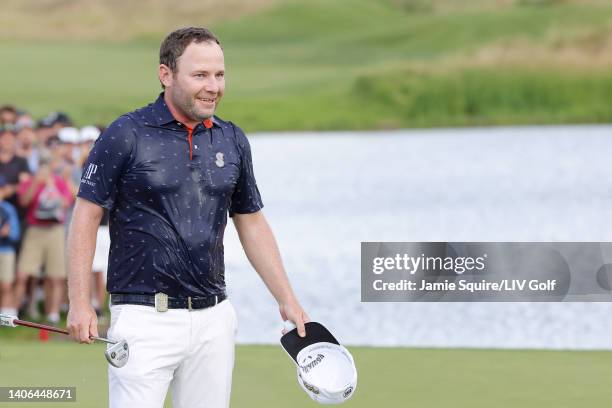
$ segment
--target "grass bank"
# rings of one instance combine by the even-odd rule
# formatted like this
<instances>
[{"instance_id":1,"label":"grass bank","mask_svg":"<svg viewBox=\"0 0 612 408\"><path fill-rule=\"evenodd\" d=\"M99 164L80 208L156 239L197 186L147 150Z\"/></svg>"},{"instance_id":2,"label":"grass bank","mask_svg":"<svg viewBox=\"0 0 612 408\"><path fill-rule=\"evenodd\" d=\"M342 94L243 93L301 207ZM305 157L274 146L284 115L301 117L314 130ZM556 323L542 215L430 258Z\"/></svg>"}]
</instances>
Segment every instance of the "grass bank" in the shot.
<instances>
[{"instance_id":1,"label":"grass bank","mask_svg":"<svg viewBox=\"0 0 612 408\"><path fill-rule=\"evenodd\" d=\"M612 97L612 72L576 72L553 69L545 71L524 69L480 68L434 74L404 70L390 73L383 77L367 75L359 78L353 87L354 99L373 101L373 105L383 107L376 126L402 127L407 126L430 126L435 123L451 126L550 123L596 123L612 121L612 111L609 107Z\"/></svg>"},{"instance_id":2,"label":"grass bank","mask_svg":"<svg viewBox=\"0 0 612 408\"><path fill-rule=\"evenodd\" d=\"M424 126L448 126L539 123L577 123L610 121L610 74L612 66L612 4L596 0L537 1L533 0L475 1L460 3L444 0L334 0L293 0L286 2L264 1L232 15L227 7L209 18L199 17L198 10L205 14L207 3L193 2L166 16L161 28L190 24L210 24L225 44L228 89L219 113L243 126L246 130L367 129ZM0 76L1 102L13 102L39 116L60 108L72 114L79 123L108 123L121 113L150 102L159 91L156 73L158 45L165 32L128 21L137 17L132 6L115 16L125 29L113 38L111 26L82 34L83 22L110 11L66 8L64 24L53 25L53 34L45 38L42 29L26 33L15 28L12 35L0 31L0 47L7 75ZM39 15L46 10L34 5L21 18L46 24ZM7 15L20 16L19 2L9 1ZM141 3L163 8L158 0L137 0Z\"/></svg>"}]
</instances>

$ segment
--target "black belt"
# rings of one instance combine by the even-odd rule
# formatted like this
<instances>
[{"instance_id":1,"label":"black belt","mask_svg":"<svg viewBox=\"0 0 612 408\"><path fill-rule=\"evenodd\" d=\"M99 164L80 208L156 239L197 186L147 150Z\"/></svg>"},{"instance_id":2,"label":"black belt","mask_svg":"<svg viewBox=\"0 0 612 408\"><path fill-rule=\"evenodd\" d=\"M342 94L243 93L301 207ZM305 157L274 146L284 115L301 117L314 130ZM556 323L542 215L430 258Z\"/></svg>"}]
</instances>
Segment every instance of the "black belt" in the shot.
<instances>
[{"instance_id":1,"label":"black belt","mask_svg":"<svg viewBox=\"0 0 612 408\"><path fill-rule=\"evenodd\" d=\"M200 309L204 309L213 306L227 298L225 293L218 294L220 295L201 297L183 297L179 298L167 297L167 309L187 309L191 310ZM110 294L111 305L131 304L151 306L156 307L155 295L135 294Z\"/></svg>"}]
</instances>

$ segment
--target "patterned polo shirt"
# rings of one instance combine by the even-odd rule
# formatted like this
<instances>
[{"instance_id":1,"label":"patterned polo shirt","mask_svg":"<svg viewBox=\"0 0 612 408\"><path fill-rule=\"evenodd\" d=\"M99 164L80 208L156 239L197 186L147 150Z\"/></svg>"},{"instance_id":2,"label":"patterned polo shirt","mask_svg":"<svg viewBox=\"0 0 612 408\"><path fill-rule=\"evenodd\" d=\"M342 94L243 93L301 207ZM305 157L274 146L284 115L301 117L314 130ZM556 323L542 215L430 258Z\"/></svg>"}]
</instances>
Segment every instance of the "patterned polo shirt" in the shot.
<instances>
[{"instance_id":1,"label":"patterned polo shirt","mask_svg":"<svg viewBox=\"0 0 612 408\"><path fill-rule=\"evenodd\" d=\"M219 295L225 291L223 238L228 215L252 213L259 211L263 206L254 175L249 142L241 128L215 117L190 129L176 120L168 109L162 93L154 103L120 117L111 124L95 143L84 166L78 197L88 200L109 210L111 242L107 286L109 293L151 294L162 292L174 297Z\"/></svg>"}]
</instances>

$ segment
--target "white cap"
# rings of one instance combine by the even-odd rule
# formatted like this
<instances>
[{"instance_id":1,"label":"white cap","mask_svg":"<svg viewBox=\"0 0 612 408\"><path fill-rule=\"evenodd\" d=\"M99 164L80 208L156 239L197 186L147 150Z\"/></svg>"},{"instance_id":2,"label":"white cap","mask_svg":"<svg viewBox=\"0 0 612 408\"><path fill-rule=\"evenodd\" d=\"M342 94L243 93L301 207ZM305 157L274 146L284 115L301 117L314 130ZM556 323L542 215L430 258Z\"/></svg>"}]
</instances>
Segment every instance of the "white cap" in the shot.
<instances>
[{"instance_id":1,"label":"white cap","mask_svg":"<svg viewBox=\"0 0 612 408\"><path fill-rule=\"evenodd\" d=\"M93 126L86 126L81 129L80 134L80 142L94 141L98 138L101 132L100 131L97 127Z\"/></svg>"},{"instance_id":2,"label":"white cap","mask_svg":"<svg viewBox=\"0 0 612 408\"><path fill-rule=\"evenodd\" d=\"M298 382L307 394L315 401L322 404L337 404L345 402L353 395L357 384L357 373L353 358L347 349L341 345L325 342L319 342L306 347L297 354L297 366Z\"/></svg>"},{"instance_id":3,"label":"white cap","mask_svg":"<svg viewBox=\"0 0 612 408\"><path fill-rule=\"evenodd\" d=\"M59 130L58 135L59 138L61 142L66 143L70 143L74 144L78 143L78 142L80 138L80 133L78 129L74 127L64 127Z\"/></svg>"}]
</instances>

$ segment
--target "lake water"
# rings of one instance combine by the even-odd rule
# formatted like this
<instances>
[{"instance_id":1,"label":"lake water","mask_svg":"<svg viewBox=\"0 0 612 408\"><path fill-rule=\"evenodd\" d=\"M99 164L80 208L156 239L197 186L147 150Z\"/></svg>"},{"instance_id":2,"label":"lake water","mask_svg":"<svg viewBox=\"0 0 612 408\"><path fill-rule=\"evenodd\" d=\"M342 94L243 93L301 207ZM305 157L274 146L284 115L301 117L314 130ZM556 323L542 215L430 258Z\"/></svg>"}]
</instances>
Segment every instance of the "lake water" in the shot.
<instances>
[{"instance_id":1,"label":"lake water","mask_svg":"<svg viewBox=\"0 0 612 408\"><path fill-rule=\"evenodd\" d=\"M612 126L563 126L559 127L512 127L392 131L379 132L283 133L250 135L257 179L265 206L265 213L276 234L290 279L310 317L327 325L346 344L392 346L612 349L612 303L444 303L361 303L360 298L360 241L612 241ZM276 304L246 260L231 222L226 233L226 272L230 294L239 315L239 343L277 343L281 324Z\"/></svg>"}]
</instances>

